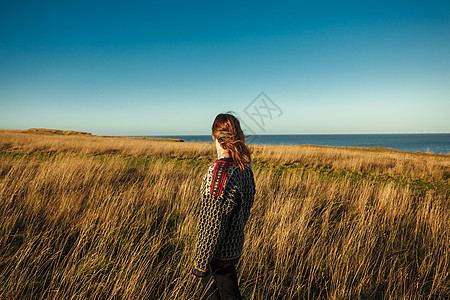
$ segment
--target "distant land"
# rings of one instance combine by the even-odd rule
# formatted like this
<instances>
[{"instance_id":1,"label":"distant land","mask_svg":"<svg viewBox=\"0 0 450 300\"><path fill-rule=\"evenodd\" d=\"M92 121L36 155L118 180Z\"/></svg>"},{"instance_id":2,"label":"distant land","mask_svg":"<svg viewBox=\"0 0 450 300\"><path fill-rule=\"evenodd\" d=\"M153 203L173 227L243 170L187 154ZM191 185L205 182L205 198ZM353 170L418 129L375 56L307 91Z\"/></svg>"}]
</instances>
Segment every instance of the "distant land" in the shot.
<instances>
[{"instance_id":1,"label":"distant land","mask_svg":"<svg viewBox=\"0 0 450 300\"><path fill-rule=\"evenodd\" d=\"M248 136L246 141L250 144L261 145L310 145L327 146L350 147L379 147L392 149L401 151L430 153L441 154L450 154L450 133L415 133L413 134L272 134L262 134ZM153 136L154 137L159 137L181 139L187 142L212 142L212 137L209 135L179 135Z\"/></svg>"},{"instance_id":2,"label":"distant land","mask_svg":"<svg viewBox=\"0 0 450 300\"><path fill-rule=\"evenodd\" d=\"M311 145L324 146L347 147L378 147L402 151L441 154L450 154L450 133L407 133L373 134L353 133L351 134L265 134L251 135L247 137L247 143L255 145ZM50 135L81 136L116 137L134 137L155 140L169 140L179 142L200 142L205 143L213 142L212 138L210 134L198 135L160 135L138 136L111 136L95 135L89 132L80 131L42 128L31 128L24 130L1 129L6 131Z\"/></svg>"}]
</instances>

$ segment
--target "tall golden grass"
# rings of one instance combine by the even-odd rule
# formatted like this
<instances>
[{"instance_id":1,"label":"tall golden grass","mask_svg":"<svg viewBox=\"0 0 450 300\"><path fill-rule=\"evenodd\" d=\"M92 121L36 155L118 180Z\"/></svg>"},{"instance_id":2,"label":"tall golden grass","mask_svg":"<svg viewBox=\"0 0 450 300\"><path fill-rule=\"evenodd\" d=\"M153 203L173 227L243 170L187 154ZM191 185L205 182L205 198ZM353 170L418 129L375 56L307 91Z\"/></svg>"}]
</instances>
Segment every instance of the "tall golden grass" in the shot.
<instances>
[{"instance_id":1,"label":"tall golden grass","mask_svg":"<svg viewBox=\"0 0 450 300\"><path fill-rule=\"evenodd\" d=\"M199 185L206 168L216 157L213 143L192 143L121 137L104 137L84 135L56 135L6 130L1 130L0 139L0 299L194 299L200 297L200 284L191 274L198 216ZM253 166L257 188L254 206L246 230L246 240L238 271L241 291L245 299L380 299L446 299L450 297L450 156L400 152L391 150L304 146L251 146L254 156Z\"/></svg>"}]
</instances>

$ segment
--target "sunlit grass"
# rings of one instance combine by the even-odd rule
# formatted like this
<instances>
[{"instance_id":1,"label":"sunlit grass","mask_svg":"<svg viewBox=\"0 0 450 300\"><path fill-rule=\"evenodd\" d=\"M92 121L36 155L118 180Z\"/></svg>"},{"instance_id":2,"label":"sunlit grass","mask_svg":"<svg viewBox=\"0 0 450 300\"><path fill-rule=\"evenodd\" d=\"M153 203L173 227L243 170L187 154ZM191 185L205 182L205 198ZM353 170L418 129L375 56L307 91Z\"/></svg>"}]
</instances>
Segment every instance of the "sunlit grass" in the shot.
<instances>
[{"instance_id":1,"label":"sunlit grass","mask_svg":"<svg viewBox=\"0 0 450 300\"><path fill-rule=\"evenodd\" d=\"M213 143L188 143L135 138L29 133L0 130L0 298L11 299L118 299L190 299L199 297L199 284L191 274L198 213L199 187L203 174L216 157ZM328 298L332 299L367 298L450 298L450 215L449 192L450 156L402 152L389 150L304 146L252 146L257 193L246 233L243 255L238 267L241 291L246 299L265 299Z\"/></svg>"}]
</instances>

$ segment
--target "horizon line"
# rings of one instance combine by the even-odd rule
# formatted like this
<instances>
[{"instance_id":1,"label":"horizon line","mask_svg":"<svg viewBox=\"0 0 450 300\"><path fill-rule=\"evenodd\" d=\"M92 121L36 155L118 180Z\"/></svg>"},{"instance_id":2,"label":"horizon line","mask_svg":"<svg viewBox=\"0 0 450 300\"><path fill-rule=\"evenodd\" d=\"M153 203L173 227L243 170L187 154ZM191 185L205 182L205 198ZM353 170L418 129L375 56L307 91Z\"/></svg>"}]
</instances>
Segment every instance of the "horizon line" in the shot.
<instances>
[{"instance_id":1,"label":"horizon line","mask_svg":"<svg viewBox=\"0 0 450 300\"><path fill-rule=\"evenodd\" d=\"M254 136L275 135L348 135L371 134L450 134L450 132L355 132L340 132L336 133L273 133L251 134L246 136ZM206 136L212 134L150 134L148 135L125 135L131 137L147 137L168 136Z\"/></svg>"},{"instance_id":2,"label":"horizon line","mask_svg":"<svg viewBox=\"0 0 450 300\"><path fill-rule=\"evenodd\" d=\"M256 136L279 135L345 135L376 134L450 134L450 131L446 132L442 131L422 131L408 132L402 131L404 132L330 132L308 133L258 133L246 135L247 136ZM57 130L67 131L86 132L95 135L119 136L136 137L147 137L170 136L204 136L211 135L211 133L192 133L188 134L184 133L174 134L173 133L167 134L116 134L98 133L94 133L95 131L75 129L43 128L45 127L31 127L26 129L0 128L0 130L25 130L34 129Z\"/></svg>"}]
</instances>

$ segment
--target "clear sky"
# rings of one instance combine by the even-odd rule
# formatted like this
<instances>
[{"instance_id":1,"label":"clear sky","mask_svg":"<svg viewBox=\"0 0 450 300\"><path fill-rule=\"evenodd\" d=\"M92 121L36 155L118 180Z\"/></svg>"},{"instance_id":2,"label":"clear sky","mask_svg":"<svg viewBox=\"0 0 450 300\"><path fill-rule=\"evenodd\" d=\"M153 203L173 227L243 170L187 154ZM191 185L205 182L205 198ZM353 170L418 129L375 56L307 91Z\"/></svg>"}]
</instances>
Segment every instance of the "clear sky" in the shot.
<instances>
[{"instance_id":1,"label":"clear sky","mask_svg":"<svg viewBox=\"0 0 450 300\"><path fill-rule=\"evenodd\" d=\"M27 1L8 1L0 0L0 128L23 129L34 127L78 130L107 135L208 134L215 114L233 110L254 133L359 133L450 132L450 1L222 1ZM280 110L260 128L251 119L246 108L263 91Z\"/></svg>"}]
</instances>

